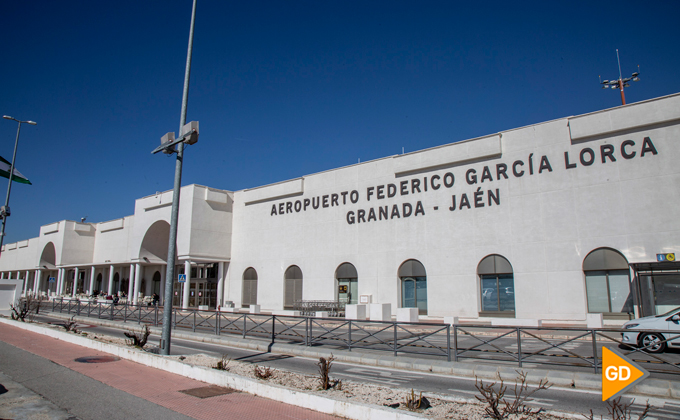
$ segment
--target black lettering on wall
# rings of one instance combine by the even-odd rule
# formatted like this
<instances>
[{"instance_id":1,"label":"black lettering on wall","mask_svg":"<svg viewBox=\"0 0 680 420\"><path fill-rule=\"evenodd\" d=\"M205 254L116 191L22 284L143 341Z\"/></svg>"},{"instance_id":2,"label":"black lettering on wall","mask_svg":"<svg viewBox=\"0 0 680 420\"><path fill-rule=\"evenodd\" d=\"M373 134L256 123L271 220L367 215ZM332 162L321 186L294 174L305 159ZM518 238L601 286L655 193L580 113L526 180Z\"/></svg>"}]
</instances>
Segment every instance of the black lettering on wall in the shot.
<instances>
[{"instance_id":1,"label":"black lettering on wall","mask_svg":"<svg viewBox=\"0 0 680 420\"><path fill-rule=\"evenodd\" d=\"M579 158L580 158L580 161L583 166L589 166L593 164L595 159L595 154L592 149L588 148L585 148L581 150ZM586 160L586 154L590 156Z\"/></svg>"},{"instance_id":2,"label":"black lettering on wall","mask_svg":"<svg viewBox=\"0 0 680 420\"><path fill-rule=\"evenodd\" d=\"M547 170L550 172L552 172L552 168L548 159L546 155L542 156L539 169L539 174L540 174L544 171L542 170Z\"/></svg>"},{"instance_id":3,"label":"black lettering on wall","mask_svg":"<svg viewBox=\"0 0 680 420\"><path fill-rule=\"evenodd\" d=\"M570 163L569 160L569 152L565 152L564 154L565 162L565 168L568 169L576 168L577 167L576 163Z\"/></svg>"},{"instance_id":4,"label":"black lettering on wall","mask_svg":"<svg viewBox=\"0 0 680 420\"><path fill-rule=\"evenodd\" d=\"M611 162L616 162L616 158L613 155L614 150L614 146L607 144L603 145L602 144L600 148L601 150L601 160L603 164L606 163L606 158L608 157L609 158Z\"/></svg>"},{"instance_id":5,"label":"black lettering on wall","mask_svg":"<svg viewBox=\"0 0 680 420\"><path fill-rule=\"evenodd\" d=\"M631 159L635 157L636 153L635 151L630 152L629 154L626 150L626 146L634 146L635 142L631 140L625 140L621 145L621 153L625 160L626 159Z\"/></svg>"},{"instance_id":6,"label":"black lettering on wall","mask_svg":"<svg viewBox=\"0 0 680 420\"><path fill-rule=\"evenodd\" d=\"M653 155L657 155L658 153L651 140L649 137L645 137L643 141L643 146L641 152L641 157L644 157L645 153L651 152Z\"/></svg>"}]
</instances>

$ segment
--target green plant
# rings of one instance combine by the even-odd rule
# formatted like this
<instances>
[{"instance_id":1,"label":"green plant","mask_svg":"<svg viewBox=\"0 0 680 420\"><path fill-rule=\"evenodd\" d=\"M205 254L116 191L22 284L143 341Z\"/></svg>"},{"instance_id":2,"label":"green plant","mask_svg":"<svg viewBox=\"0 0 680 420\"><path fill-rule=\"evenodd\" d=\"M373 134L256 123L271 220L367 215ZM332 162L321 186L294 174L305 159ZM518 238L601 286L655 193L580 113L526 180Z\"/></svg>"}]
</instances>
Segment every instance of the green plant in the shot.
<instances>
[{"instance_id":1,"label":"green plant","mask_svg":"<svg viewBox=\"0 0 680 420\"><path fill-rule=\"evenodd\" d=\"M529 390L526 378L527 374L524 372L517 372L519 376L514 387L514 398L509 402L506 398L507 387L499 374L500 384L496 390L496 383L485 384L476 377L475 386L482 396L475 396L477 400L486 404L485 411L488 416L495 420L502 420L506 419L511 415L535 415L540 413L544 409L540 408L535 410L526 406L527 402L531 401L531 397L536 391L548 389L553 385L543 378L535 389Z\"/></svg>"},{"instance_id":2,"label":"green plant","mask_svg":"<svg viewBox=\"0 0 680 420\"><path fill-rule=\"evenodd\" d=\"M130 340L126 340L127 344L134 347L138 348L143 349L147 342L150 332L148 325L144 325L140 333L138 334L133 331L127 331L123 334Z\"/></svg>"},{"instance_id":3,"label":"green plant","mask_svg":"<svg viewBox=\"0 0 680 420\"><path fill-rule=\"evenodd\" d=\"M223 354L221 358L213 367L213 369L215 369L225 371L229 371L230 367L229 369L228 365L231 360L230 358L227 354Z\"/></svg>"}]
</instances>

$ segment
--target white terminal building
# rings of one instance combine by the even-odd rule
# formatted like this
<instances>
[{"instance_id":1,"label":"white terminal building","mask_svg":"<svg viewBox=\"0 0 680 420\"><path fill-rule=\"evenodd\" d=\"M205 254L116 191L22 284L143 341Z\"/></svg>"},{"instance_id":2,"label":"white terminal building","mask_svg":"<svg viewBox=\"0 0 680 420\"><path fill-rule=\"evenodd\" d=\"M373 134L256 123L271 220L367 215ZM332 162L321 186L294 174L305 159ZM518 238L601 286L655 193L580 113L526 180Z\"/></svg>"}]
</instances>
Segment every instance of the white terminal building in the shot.
<instances>
[{"instance_id":1,"label":"white terminal building","mask_svg":"<svg viewBox=\"0 0 680 420\"><path fill-rule=\"evenodd\" d=\"M634 317L662 313L680 305L680 263L674 261L680 246L680 93L585 115L569 117L406 154L391 156L264 186L235 192L193 184L181 189L177 245L177 272L186 274L186 283L173 282L174 305L186 308L249 307L257 304L264 313L292 310L298 301L333 301L389 304L393 314L400 308L417 308L422 320L450 317L473 321L512 318L576 324L584 323L588 314L600 314L612 324ZM124 292L138 301L154 293L164 296L172 196L172 190L136 199L134 214L102 223L86 223L64 220L40 227L40 236L3 246L0 268L2 278L23 279L24 292L48 296Z\"/></svg>"}]
</instances>

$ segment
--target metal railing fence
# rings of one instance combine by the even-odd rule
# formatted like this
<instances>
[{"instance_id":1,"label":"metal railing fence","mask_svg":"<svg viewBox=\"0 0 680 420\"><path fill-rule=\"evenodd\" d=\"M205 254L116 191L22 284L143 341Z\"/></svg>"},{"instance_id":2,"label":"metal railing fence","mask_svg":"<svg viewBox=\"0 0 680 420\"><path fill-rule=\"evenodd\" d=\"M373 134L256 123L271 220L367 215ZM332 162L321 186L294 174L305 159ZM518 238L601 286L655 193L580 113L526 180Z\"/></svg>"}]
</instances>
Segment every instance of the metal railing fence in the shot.
<instances>
[{"instance_id":1,"label":"metal railing fence","mask_svg":"<svg viewBox=\"0 0 680 420\"><path fill-rule=\"evenodd\" d=\"M602 365L601 347L605 345L624 347L628 345L621 340L621 333L632 330L552 327L506 327L479 325L453 325L437 323L416 323L389 321L354 320L335 318L223 312L173 308L172 328L214 335L235 334L243 337L310 346L325 346L352 351L358 349L389 352L394 355L409 354L430 358L444 357L447 361L482 360L522 367L526 364L533 364L583 367L599 373ZM163 307L109 302L87 302L55 299L52 303L52 311L96 318L157 326L162 324ZM622 353L652 372L680 375L680 351L662 356L649 351L652 347L680 338L680 333L674 334L647 346L629 347Z\"/></svg>"}]
</instances>

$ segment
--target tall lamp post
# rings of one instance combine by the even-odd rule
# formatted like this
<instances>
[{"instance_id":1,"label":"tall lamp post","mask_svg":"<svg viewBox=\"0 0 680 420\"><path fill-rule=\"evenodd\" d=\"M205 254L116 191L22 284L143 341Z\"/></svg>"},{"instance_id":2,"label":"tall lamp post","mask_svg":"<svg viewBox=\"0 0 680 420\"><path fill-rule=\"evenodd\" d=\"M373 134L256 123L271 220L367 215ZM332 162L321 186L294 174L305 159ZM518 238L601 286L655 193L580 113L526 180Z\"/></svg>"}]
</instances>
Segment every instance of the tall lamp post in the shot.
<instances>
[{"instance_id":1,"label":"tall lamp post","mask_svg":"<svg viewBox=\"0 0 680 420\"><path fill-rule=\"evenodd\" d=\"M180 123L180 139L174 140L174 133L168 133L161 140L161 145L151 153L157 153L161 151L167 154L177 153L176 160L171 217L171 222L169 238L165 284L162 332L160 350L162 355L169 355L171 342L172 302L173 285L175 274L176 242L181 181L183 157L184 143L193 144L198 140L198 122L193 122L186 124L186 119L192 52L196 7L197 1L193 0L193 4L186 64Z\"/></svg>"},{"instance_id":2,"label":"tall lamp post","mask_svg":"<svg viewBox=\"0 0 680 420\"><path fill-rule=\"evenodd\" d=\"M600 83L603 89L610 88L614 89L619 88L622 102L622 105L626 105L626 102L624 92L624 87L630 87L629 81L639 81L639 65L637 72L632 73L631 77L626 78L622 78L620 62L618 49L616 49L618 66L619 70L619 78L615 80L606 80L602 81L600 78Z\"/></svg>"},{"instance_id":3,"label":"tall lamp post","mask_svg":"<svg viewBox=\"0 0 680 420\"><path fill-rule=\"evenodd\" d=\"M9 206L9 201L13 178L17 150L21 126L22 123L26 123L32 125L38 124L32 120L24 121L19 120L5 114L2 118L15 121L18 123L17 133L11 165L8 178L9 180L6 198L5 205L0 208L0 216L2 219L2 225L0 233L0 253L4 242L6 219L11 214Z\"/></svg>"}]
</instances>

